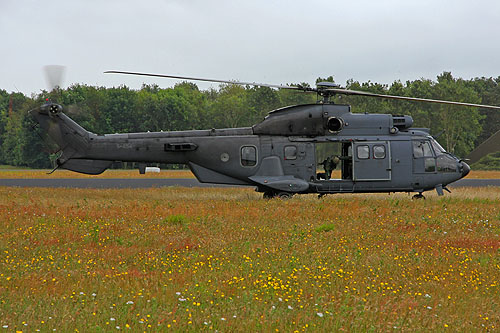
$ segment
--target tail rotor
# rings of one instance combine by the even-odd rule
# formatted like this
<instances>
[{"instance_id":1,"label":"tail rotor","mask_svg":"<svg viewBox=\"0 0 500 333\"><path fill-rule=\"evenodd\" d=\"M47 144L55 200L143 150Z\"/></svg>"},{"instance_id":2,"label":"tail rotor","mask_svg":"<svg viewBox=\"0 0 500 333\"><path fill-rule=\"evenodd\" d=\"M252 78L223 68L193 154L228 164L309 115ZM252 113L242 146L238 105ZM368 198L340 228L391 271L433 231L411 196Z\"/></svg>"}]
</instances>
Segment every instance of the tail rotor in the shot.
<instances>
[{"instance_id":1,"label":"tail rotor","mask_svg":"<svg viewBox=\"0 0 500 333\"><path fill-rule=\"evenodd\" d=\"M65 66L57 65L46 65L48 66L44 66L45 77L47 85L49 92L53 91L55 89L60 88L64 79L65 72L66 68Z\"/></svg>"}]
</instances>

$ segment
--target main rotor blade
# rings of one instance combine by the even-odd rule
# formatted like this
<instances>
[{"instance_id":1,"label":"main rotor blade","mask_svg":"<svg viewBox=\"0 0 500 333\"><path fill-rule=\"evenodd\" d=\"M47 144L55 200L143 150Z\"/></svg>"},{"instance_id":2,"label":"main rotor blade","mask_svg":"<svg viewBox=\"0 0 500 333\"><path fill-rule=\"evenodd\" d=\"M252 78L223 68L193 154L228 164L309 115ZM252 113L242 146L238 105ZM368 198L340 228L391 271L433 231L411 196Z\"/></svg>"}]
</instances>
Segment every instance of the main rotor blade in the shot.
<instances>
[{"instance_id":1,"label":"main rotor blade","mask_svg":"<svg viewBox=\"0 0 500 333\"><path fill-rule=\"evenodd\" d=\"M146 73L137 72L117 71L106 71L103 73L114 74L121 74L141 76L157 77L178 79L185 80L199 81L221 83L244 85L256 86L273 88L284 89L288 89L308 91L316 91L316 89L307 87L294 86L280 85L276 85L260 83L252 82L245 82L224 80L214 79L201 78L180 76L169 75Z\"/></svg>"},{"instance_id":2,"label":"main rotor blade","mask_svg":"<svg viewBox=\"0 0 500 333\"><path fill-rule=\"evenodd\" d=\"M330 89L325 89L326 91L336 93L334 94L354 95L370 97L374 97L392 99L401 100L416 101L436 103L454 105L468 106L495 109L500 109L500 106L496 106L477 104L440 100L420 98L390 95L379 94L361 91L351 90L347 89L333 88L328 88Z\"/></svg>"}]
</instances>

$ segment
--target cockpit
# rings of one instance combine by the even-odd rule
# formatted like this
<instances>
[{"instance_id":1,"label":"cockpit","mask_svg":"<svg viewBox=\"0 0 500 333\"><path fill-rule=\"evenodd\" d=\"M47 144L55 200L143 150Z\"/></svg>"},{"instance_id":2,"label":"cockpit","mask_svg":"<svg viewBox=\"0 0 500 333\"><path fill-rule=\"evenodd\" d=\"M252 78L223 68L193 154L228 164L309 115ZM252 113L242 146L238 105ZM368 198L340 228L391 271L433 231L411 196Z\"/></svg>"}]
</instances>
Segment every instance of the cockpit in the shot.
<instances>
[{"instance_id":1,"label":"cockpit","mask_svg":"<svg viewBox=\"0 0 500 333\"><path fill-rule=\"evenodd\" d=\"M429 136L425 138L413 140L413 156L415 160L423 161L424 173L461 173L463 178L470 171L470 167L452 154L447 152L433 137Z\"/></svg>"}]
</instances>

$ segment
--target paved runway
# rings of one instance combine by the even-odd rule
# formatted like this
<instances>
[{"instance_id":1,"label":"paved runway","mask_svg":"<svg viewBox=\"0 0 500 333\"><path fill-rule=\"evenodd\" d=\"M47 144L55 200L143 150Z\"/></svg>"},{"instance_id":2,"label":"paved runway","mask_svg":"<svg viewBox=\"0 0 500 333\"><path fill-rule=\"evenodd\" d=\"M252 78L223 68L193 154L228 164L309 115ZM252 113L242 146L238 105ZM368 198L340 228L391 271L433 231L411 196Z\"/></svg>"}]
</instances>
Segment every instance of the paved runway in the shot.
<instances>
[{"instance_id":1,"label":"paved runway","mask_svg":"<svg viewBox=\"0 0 500 333\"><path fill-rule=\"evenodd\" d=\"M232 187L232 185L208 184L199 182L195 179L155 179L139 178L115 179L93 178L81 178L75 179L51 178L49 179L0 179L0 186L21 187L50 187L59 188L63 187L72 188L96 188L100 189L119 188L145 188L173 186L188 187ZM451 187L477 187L500 186L500 179L463 179L447 186Z\"/></svg>"}]
</instances>

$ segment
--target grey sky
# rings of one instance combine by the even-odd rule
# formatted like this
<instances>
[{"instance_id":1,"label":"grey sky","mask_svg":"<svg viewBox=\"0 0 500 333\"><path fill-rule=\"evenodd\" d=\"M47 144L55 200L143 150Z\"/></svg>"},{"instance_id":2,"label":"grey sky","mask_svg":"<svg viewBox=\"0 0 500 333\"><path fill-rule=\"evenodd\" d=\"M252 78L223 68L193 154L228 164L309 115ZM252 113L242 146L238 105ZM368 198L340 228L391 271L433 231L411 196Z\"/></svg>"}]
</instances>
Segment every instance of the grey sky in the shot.
<instances>
[{"instance_id":1,"label":"grey sky","mask_svg":"<svg viewBox=\"0 0 500 333\"><path fill-rule=\"evenodd\" d=\"M64 86L74 83L111 86L123 84L138 89L143 82L156 83L162 87L171 86L177 81L103 74L104 70L125 70L271 83L314 82L316 77L333 75L338 83L344 84L347 79L388 83L398 79L434 78L442 71L451 71L456 77L500 76L500 44L497 39L500 31L500 2L496 0L379 0L316 0L304 1L254 0L250 1L228 0L142 0L91 0L81 1L59 0L0 0L0 89L33 93L46 87L41 67L48 64L59 64L68 66Z\"/></svg>"}]
</instances>

